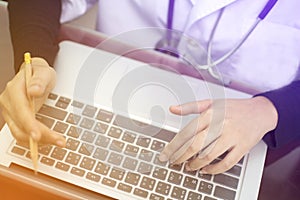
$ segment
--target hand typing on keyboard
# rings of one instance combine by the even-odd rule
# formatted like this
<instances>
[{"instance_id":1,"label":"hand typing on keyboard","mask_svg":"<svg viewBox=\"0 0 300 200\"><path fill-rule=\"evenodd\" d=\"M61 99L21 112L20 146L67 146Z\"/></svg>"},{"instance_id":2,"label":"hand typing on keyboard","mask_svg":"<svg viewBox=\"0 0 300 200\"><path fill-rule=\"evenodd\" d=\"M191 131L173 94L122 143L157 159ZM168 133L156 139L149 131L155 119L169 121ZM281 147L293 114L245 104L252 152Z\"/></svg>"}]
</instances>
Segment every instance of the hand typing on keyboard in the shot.
<instances>
[{"instance_id":1,"label":"hand typing on keyboard","mask_svg":"<svg viewBox=\"0 0 300 200\"><path fill-rule=\"evenodd\" d=\"M193 102L178 106L172 106L170 109L173 114L183 115L201 113L199 117L193 120L177 134L171 142L165 147L160 156L161 161L169 161L174 164L178 164L187 161L186 170L191 171L201 169L202 173L214 174L221 173L229 169L237 163L252 147L258 143L267 132L272 130L276 127L277 121L277 113L272 103L264 97L256 97L249 99L239 99L218 100L214 101L208 100ZM211 164L214 160L225 152L229 152L224 159L219 162ZM202 149L211 144L204 150Z\"/></svg>"},{"instance_id":2,"label":"hand typing on keyboard","mask_svg":"<svg viewBox=\"0 0 300 200\"><path fill-rule=\"evenodd\" d=\"M7 85L5 89L0 96L0 105L3 116L9 127L14 137L19 141L28 142L29 136L30 134L33 139L40 143L53 144L60 146L65 146L65 139L57 133L51 130L39 121L35 119L35 113L32 113L26 93L28 90L29 95L34 98L36 103L35 107L36 111L39 109L47 98L50 91L54 88L56 75L54 70L50 67L46 61L40 58L33 58L32 61L33 73L29 88L26 89L24 63L17 74Z\"/></svg>"}]
</instances>

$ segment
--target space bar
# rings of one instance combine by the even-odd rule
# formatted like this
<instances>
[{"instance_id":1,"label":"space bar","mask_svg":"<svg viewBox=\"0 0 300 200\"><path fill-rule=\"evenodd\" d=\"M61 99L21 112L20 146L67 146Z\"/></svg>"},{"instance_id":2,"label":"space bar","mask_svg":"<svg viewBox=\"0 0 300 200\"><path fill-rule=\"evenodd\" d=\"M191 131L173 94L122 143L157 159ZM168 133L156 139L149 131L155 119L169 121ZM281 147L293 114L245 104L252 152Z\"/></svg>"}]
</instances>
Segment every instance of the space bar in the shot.
<instances>
[{"instance_id":1,"label":"space bar","mask_svg":"<svg viewBox=\"0 0 300 200\"><path fill-rule=\"evenodd\" d=\"M148 124L135 120L119 115L117 115L113 123L114 125L119 126L126 129L136 132L140 133L147 136L152 137L163 140L167 142L170 142L175 135L177 133L169 131L165 129L163 129L159 127Z\"/></svg>"}]
</instances>

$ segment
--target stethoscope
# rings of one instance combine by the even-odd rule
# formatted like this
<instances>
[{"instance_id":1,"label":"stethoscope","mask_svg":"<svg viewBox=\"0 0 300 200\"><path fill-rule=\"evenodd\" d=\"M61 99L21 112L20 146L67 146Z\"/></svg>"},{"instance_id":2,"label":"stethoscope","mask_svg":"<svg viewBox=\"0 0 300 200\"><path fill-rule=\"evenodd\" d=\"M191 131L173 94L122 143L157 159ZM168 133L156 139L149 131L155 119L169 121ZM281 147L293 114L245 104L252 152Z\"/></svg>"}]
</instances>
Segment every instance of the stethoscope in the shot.
<instances>
[{"instance_id":1,"label":"stethoscope","mask_svg":"<svg viewBox=\"0 0 300 200\"><path fill-rule=\"evenodd\" d=\"M250 35L255 29L260 22L264 19L274 6L278 0L269 0L257 17L256 20L243 37L232 49L222 56L214 61L211 60L212 44L213 39L220 20L223 14L224 8L221 9L213 28L208 42L207 49L207 61L205 65L201 65L197 64L195 67L201 70L207 70L211 76L219 80L220 80L220 76L216 74L213 68L227 59L239 49L243 43L247 40ZM155 50L174 56L180 58L181 55L178 53L177 46L179 42L178 37L174 38L172 34L173 26L174 6L175 0L169 0L168 12L167 17L167 30L165 36L159 41L156 43Z\"/></svg>"}]
</instances>

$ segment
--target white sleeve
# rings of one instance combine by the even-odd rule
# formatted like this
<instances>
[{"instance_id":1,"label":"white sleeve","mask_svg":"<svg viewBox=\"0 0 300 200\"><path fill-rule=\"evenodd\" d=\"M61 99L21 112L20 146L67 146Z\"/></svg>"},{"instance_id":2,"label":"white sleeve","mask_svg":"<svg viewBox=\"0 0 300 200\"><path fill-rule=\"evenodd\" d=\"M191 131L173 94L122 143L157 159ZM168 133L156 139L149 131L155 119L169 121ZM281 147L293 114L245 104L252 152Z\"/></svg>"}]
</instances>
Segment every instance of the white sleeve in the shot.
<instances>
[{"instance_id":1,"label":"white sleeve","mask_svg":"<svg viewBox=\"0 0 300 200\"><path fill-rule=\"evenodd\" d=\"M96 3L99 1L97 0L62 0L62 10L60 20L61 23L64 23L72 20L82 15L88 10Z\"/></svg>"}]
</instances>

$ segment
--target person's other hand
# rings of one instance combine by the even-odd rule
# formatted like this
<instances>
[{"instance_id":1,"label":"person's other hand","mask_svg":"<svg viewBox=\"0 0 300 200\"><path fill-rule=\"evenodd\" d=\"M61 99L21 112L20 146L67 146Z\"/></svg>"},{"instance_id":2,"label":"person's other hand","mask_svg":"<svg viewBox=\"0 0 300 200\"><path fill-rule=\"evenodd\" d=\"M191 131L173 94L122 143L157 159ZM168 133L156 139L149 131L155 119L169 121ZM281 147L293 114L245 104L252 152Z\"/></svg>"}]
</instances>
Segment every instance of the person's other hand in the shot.
<instances>
[{"instance_id":1,"label":"person's other hand","mask_svg":"<svg viewBox=\"0 0 300 200\"><path fill-rule=\"evenodd\" d=\"M239 99L217 100L214 101L206 100L184 104L179 106L171 106L170 111L175 114L182 115L201 113L197 118L193 120L178 133L173 139L164 149L161 153L159 158L162 162L168 160L173 164L179 164L187 161L185 166L186 170L191 171L201 169L201 173L214 174L225 172L231 168L253 147L259 142L266 133L276 128L278 115L275 107L267 98L259 96L249 99ZM227 152L228 152L222 161L210 163L218 157ZM203 150L207 145L208 147Z\"/></svg>"},{"instance_id":2,"label":"person's other hand","mask_svg":"<svg viewBox=\"0 0 300 200\"><path fill-rule=\"evenodd\" d=\"M42 105L55 85L56 74L53 68L51 68L45 60L41 58L32 58L32 69L33 73L29 83L28 89L26 87L24 63L21 67L20 70L15 76L7 85L5 89L0 96L0 104L3 117L7 123L14 137L20 142L29 142L29 135L36 141L42 144L54 144L62 147L65 146L65 140L63 136L51 130L35 118L35 114L31 110L29 101L27 97L27 92L35 101L35 112L39 110Z\"/></svg>"}]
</instances>

